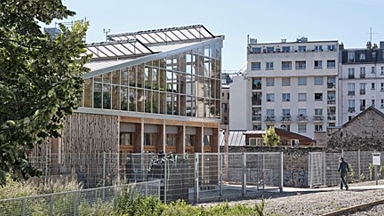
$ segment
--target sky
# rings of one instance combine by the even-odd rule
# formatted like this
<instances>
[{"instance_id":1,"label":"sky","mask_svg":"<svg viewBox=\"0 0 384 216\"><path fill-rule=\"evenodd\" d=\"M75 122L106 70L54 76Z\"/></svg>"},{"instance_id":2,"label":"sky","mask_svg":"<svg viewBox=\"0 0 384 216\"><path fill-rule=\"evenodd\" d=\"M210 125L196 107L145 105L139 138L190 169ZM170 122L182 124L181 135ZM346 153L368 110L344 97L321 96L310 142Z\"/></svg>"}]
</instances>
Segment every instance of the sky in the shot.
<instances>
[{"instance_id":1,"label":"sky","mask_svg":"<svg viewBox=\"0 0 384 216\"><path fill-rule=\"evenodd\" d=\"M140 0L136 1L122 0L111 0L107 1L95 0L91 1L81 0L63 0L64 5L76 12L76 16L63 21L69 21L86 18L90 23L86 39L87 43L106 41L103 29L109 30L113 34L191 25L202 24L214 35L225 35L223 50L222 63L223 72L234 72L240 69L246 61L247 34L251 38L256 38L259 43L272 42L280 42L282 38L293 42L299 37L307 37L309 41L324 40L337 40L347 48L364 48L372 34L372 42L379 44L380 39L384 41L384 0L220 0Z\"/></svg>"}]
</instances>

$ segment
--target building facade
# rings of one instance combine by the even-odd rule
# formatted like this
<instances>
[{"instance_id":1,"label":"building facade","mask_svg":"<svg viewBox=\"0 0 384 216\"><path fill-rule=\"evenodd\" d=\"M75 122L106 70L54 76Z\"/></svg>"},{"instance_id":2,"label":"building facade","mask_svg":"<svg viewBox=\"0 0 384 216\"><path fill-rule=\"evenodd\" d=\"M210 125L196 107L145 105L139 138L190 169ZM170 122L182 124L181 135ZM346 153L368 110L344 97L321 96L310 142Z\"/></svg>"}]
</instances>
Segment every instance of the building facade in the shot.
<instances>
[{"instance_id":1,"label":"building facade","mask_svg":"<svg viewBox=\"0 0 384 216\"><path fill-rule=\"evenodd\" d=\"M294 42L288 42L284 39L278 43L258 43L256 39L249 39L247 50L247 70L241 79L237 79L238 83L231 84L236 91L230 90L232 98L236 97L238 101L231 103L230 130L264 130L269 126L273 126L304 135L313 138L316 131L325 131L326 127L338 125L338 103L337 92L338 86L339 46L338 41L310 41L306 38L301 38Z\"/></svg>"},{"instance_id":2,"label":"building facade","mask_svg":"<svg viewBox=\"0 0 384 216\"><path fill-rule=\"evenodd\" d=\"M370 106L374 106L379 110L383 112L384 110L384 67L384 42L380 42L380 47L371 44L371 42L368 42L366 48L354 49L341 49L341 63L339 77L339 95L340 113L339 111L340 126L347 122Z\"/></svg>"}]
</instances>

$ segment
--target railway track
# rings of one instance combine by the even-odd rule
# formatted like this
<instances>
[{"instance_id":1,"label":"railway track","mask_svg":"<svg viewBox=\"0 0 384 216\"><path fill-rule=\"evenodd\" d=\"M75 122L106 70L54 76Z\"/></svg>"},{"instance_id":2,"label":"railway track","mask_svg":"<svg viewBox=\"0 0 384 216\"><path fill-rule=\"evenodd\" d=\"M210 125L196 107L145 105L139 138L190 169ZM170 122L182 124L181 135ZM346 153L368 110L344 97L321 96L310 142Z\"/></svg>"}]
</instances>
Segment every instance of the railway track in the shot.
<instances>
[{"instance_id":1,"label":"railway track","mask_svg":"<svg viewBox=\"0 0 384 216\"><path fill-rule=\"evenodd\" d=\"M380 200L355 206L336 211L329 213L321 215L323 216L339 216L352 214L358 212L363 212L376 206L384 204L384 199L382 200Z\"/></svg>"}]
</instances>

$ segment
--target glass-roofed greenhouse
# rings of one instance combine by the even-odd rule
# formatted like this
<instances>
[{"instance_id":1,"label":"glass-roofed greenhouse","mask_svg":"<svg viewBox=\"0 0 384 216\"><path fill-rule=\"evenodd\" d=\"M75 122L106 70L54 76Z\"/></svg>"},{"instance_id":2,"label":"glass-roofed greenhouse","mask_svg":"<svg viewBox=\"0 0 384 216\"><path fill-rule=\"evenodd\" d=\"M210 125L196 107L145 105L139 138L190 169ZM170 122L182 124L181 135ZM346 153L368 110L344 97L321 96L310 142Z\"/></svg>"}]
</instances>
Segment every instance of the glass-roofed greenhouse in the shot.
<instances>
[{"instance_id":1,"label":"glass-roofed greenhouse","mask_svg":"<svg viewBox=\"0 0 384 216\"><path fill-rule=\"evenodd\" d=\"M73 136L73 132L82 130L91 131L88 136L92 140L96 137L107 139L102 134L109 134L108 141L100 141L99 149L115 149L112 151L131 153L154 152L217 152L221 110L221 59L224 36L215 36L202 25L187 26L107 35L107 41L103 42L88 44L87 53L93 56L91 62L85 64L91 71L84 75L84 91L78 108L73 116L68 120L67 135ZM105 121L105 118L113 118L107 125L99 123ZM69 151L74 148L73 143L64 147ZM86 126L82 124L92 125L92 128L78 129ZM73 128L76 124L80 125Z\"/></svg>"}]
</instances>

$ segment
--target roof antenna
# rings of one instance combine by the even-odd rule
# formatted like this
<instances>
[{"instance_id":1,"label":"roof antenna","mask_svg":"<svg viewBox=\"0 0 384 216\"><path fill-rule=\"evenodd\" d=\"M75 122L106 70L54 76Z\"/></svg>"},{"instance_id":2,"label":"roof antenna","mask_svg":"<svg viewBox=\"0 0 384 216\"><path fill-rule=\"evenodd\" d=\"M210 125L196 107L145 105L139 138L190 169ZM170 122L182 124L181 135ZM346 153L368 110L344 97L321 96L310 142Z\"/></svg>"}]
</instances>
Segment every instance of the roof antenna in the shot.
<instances>
[{"instance_id":1,"label":"roof antenna","mask_svg":"<svg viewBox=\"0 0 384 216\"><path fill-rule=\"evenodd\" d=\"M370 32L366 34L370 34L370 41L372 44L372 38L373 34L377 34L378 33L373 33L372 31L372 27L370 27Z\"/></svg>"}]
</instances>

